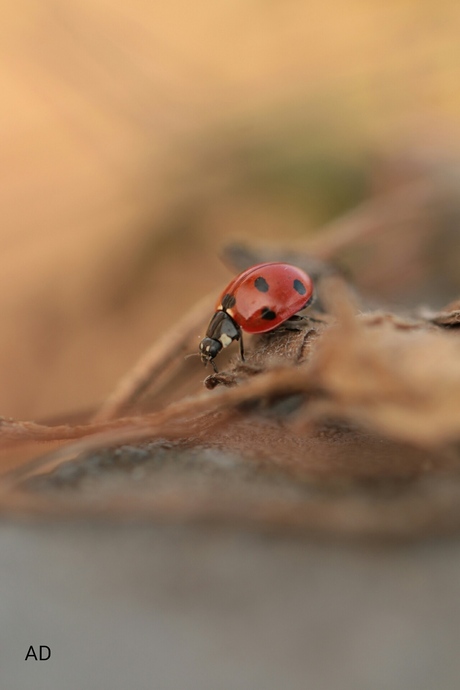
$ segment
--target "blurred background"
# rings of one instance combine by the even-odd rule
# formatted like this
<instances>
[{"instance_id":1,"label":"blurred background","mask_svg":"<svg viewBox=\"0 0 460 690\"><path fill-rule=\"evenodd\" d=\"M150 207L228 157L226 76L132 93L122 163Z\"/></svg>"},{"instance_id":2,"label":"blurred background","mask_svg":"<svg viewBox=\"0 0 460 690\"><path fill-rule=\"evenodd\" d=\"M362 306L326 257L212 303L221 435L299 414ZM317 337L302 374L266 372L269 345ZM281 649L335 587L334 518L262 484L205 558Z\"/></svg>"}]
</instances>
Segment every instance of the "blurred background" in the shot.
<instances>
[{"instance_id":1,"label":"blurred background","mask_svg":"<svg viewBox=\"0 0 460 690\"><path fill-rule=\"evenodd\" d=\"M8 417L44 419L96 406L145 349L202 296L223 286L233 275L218 259L222 247L231 240L306 246L340 216L385 190L423 177L452 200L440 215L446 256L438 253L439 242L424 248L446 288L439 301L460 286L457 240L458 136L460 125L460 4L447 1L400 0L379 4L358 0L343 3L291 0L192 3L177 0L167 3L74 0L6 1L2 7L1 36L0 221L0 413ZM387 260L396 259L400 293L410 255L402 224L389 237ZM387 272L374 281L375 266L363 282L378 296L390 298L395 276ZM362 256L348 258L357 277ZM429 301L430 289L409 292Z\"/></svg>"}]
</instances>

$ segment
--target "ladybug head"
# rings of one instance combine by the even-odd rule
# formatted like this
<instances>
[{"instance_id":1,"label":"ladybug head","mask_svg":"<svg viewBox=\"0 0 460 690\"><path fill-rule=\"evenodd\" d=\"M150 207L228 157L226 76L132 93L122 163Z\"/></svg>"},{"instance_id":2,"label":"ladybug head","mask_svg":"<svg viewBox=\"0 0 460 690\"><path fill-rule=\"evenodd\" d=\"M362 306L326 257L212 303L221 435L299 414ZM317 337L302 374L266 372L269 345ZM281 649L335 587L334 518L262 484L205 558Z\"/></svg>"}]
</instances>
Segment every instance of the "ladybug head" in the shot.
<instances>
[{"instance_id":1,"label":"ladybug head","mask_svg":"<svg viewBox=\"0 0 460 690\"><path fill-rule=\"evenodd\" d=\"M216 365L215 367L214 359L223 347L220 341L209 337L205 337L201 342L199 347L201 356L201 361L205 366L209 361L213 367L214 371L217 372Z\"/></svg>"},{"instance_id":2,"label":"ladybug head","mask_svg":"<svg viewBox=\"0 0 460 690\"><path fill-rule=\"evenodd\" d=\"M219 309L213 316L209 324L205 337L201 342L199 347L202 361L205 366L209 361L217 374L217 369L213 360L221 350L229 345L235 340L239 340L241 336L241 332L239 327L227 312Z\"/></svg>"}]
</instances>

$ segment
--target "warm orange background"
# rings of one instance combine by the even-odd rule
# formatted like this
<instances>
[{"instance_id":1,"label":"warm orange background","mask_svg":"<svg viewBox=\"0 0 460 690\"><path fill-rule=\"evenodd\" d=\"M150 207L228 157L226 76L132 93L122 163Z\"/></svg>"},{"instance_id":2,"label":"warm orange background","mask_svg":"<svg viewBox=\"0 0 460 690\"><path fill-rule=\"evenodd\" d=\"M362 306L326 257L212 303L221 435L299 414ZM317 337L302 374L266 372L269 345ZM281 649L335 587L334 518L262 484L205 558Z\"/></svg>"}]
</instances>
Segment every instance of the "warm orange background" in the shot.
<instances>
[{"instance_id":1,"label":"warm orange background","mask_svg":"<svg viewBox=\"0 0 460 690\"><path fill-rule=\"evenodd\" d=\"M365 198L375 158L413 149L420 157L457 156L460 124L460 4L397 0L385 3L284 0L222 3L213 1L128 2L21 0L3 3L0 25L0 82L2 86L0 140L0 314L0 415L38 419L96 405L149 344L198 298L231 278L218 259L219 247L231 238L288 241L305 237L323 222Z\"/></svg>"}]
</instances>

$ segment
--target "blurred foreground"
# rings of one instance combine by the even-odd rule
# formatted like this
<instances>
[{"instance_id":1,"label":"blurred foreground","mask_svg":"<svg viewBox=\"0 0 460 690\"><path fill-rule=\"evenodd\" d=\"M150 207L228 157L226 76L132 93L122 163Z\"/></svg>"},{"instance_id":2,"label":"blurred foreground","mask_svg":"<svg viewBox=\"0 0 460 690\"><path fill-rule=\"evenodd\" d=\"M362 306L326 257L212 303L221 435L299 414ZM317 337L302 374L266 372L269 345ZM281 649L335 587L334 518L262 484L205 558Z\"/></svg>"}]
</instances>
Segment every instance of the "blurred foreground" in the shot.
<instances>
[{"instance_id":1,"label":"blurred foreground","mask_svg":"<svg viewBox=\"0 0 460 690\"><path fill-rule=\"evenodd\" d=\"M457 690L460 671L457 640L460 596L460 551L458 543L413 545L409 547L348 547L194 528L131 525L124 528L105 526L1 526L0 551L7 566L3 569L0 591L3 601L0 640L2 652L2 686L7 690L53 690L109 687L115 690L137 689L188 690L279 690L282 686L294 690L369 690L430 690L434 687ZM23 662L31 643L51 646L50 662Z\"/></svg>"}]
</instances>

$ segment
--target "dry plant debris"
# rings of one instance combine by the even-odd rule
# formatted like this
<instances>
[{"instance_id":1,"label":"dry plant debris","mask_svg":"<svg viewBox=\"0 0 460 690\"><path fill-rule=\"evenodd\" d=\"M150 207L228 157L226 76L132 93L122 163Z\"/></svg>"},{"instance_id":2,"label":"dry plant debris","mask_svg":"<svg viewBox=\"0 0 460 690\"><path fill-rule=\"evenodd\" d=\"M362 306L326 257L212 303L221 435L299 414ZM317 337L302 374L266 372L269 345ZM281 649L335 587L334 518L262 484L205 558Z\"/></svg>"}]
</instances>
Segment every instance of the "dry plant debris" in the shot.
<instances>
[{"instance_id":1,"label":"dry plant debris","mask_svg":"<svg viewBox=\"0 0 460 690\"><path fill-rule=\"evenodd\" d=\"M331 535L405 537L457 532L460 527L460 359L459 302L452 303L439 312L420 310L408 316L375 310L363 310L354 292L330 265L297 252L296 264L315 273L320 301L296 331L280 328L251 340L245 363L235 355L222 372L204 377L199 358L192 358L184 369L184 355L194 350L198 330L209 316L210 301L208 297L154 347L121 383L94 420L82 425L49 426L3 419L0 426L0 439L5 451L0 506L5 514L16 514L170 520L207 520ZM174 390L174 380L190 376L195 392L166 404L144 394L161 372L163 389ZM51 445L51 451L41 455L37 449L44 441ZM13 459L18 448L29 449L18 461ZM233 250L244 265L244 248Z\"/></svg>"}]
</instances>

